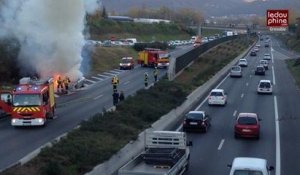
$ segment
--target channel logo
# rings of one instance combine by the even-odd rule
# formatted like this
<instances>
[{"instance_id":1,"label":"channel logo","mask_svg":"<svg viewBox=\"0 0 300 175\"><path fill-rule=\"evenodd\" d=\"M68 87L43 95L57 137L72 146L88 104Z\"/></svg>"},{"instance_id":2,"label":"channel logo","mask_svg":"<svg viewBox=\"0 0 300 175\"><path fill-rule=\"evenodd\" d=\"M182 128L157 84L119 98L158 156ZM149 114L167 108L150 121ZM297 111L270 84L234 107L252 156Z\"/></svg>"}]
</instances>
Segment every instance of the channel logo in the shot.
<instances>
[{"instance_id":1,"label":"channel logo","mask_svg":"<svg viewBox=\"0 0 300 175\"><path fill-rule=\"evenodd\" d=\"M270 30L271 31L286 31L286 30L288 27L288 16L289 18L288 10L278 9L274 10L274 9L272 10L267 10L266 16L266 20L267 26Z\"/></svg>"}]
</instances>

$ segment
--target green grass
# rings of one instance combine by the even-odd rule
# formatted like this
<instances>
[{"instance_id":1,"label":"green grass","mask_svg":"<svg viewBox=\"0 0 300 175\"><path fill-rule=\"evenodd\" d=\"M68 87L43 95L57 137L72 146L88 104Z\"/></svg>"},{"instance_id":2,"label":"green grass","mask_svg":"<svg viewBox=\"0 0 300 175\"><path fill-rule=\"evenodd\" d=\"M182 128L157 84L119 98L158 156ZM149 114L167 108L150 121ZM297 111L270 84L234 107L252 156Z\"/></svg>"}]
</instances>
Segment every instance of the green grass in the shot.
<instances>
[{"instance_id":1,"label":"green grass","mask_svg":"<svg viewBox=\"0 0 300 175\"><path fill-rule=\"evenodd\" d=\"M288 59L290 60L286 60L286 62L290 71L293 76L298 87L300 88L300 60Z\"/></svg>"}]
</instances>

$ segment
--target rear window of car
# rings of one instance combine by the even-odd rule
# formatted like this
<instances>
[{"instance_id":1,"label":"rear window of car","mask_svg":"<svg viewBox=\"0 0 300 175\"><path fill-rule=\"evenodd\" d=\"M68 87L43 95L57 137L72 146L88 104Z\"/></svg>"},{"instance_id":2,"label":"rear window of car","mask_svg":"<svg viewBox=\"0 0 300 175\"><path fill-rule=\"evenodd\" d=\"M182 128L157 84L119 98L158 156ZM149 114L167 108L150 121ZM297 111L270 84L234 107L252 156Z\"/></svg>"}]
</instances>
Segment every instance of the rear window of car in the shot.
<instances>
[{"instance_id":1,"label":"rear window of car","mask_svg":"<svg viewBox=\"0 0 300 175\"><path fill-rule=\"evenodd\" d=\"M271 86L271 84L267 82L261 82L259 86L261 88L270 88Z\"/></svg>"},{"instance_id":2,"label":"rear window of car","mask_svg":"<svg viewBox=\"0 0 300 175\"><path fill-rule=\"evenodd\" d=\"M260 171L252 170L235 170L234 173L234 175L262 175L264 174Z\"/></svg>"},{"instance_id":3,"label":"rear window of car","mask_svg":"<svg viewBox=\"0 0 300 175\"><path fill-rule=\"evenodd\" d=\"M263 71L264 68L262 67L257 67L257 71Z\"/></svg>"},{"instance_id":4,"label":"rear window of car","mask_svg":"<svg viewBox=\"0 0 300 175\"><path fill-rule=\"evenodd\" d=\"M204 116L203 113L189 113L187 114L186 115L187 119L195 119L202 120Z\"/></svg>"},{"instance_id":5,"label":"rear window of car","mask_svg":"<svg viewBox=\"0 0 300 175\"><path fill-rule=\"evenodd\" d=\"M223 93L221 92L211 92L210 96L223 96Z\"/></svg>"},{"instance_id":6,"label":"rear window of car","mask_svg":"<svg viewBox=\"0 0 300 175\"><path fill-rule=\"evenodd\" d=\"M239 67L232 67L232 69L230 70L235 71L240 71L242 69Z\"/></svg>"},{"instance_id":7,"label":"rear window of car","mask_svg":"<svg viewBox=\"0 0 300 175\"><path fill-rule=\"evenodd\" d=\"M256 125L257 123L257 122L256 118L252 117L239 117L238 119L238 123L242 125Z\"/></svg>"}]
</instances>

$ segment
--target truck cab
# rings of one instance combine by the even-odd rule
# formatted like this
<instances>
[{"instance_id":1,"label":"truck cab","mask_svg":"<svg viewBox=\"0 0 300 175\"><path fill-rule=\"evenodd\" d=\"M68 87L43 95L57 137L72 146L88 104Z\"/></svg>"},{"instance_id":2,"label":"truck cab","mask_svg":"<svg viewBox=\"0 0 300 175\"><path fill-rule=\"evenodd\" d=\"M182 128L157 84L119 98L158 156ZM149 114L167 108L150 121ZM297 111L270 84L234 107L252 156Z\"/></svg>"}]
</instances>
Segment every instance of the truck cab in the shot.
<instances>
[{"instance_id":1,"label":"truck cab","mask_svg":"<svg viewBox=\"0 0 300 175\"><path fill-rule=\"evenodd\" d=\"M47 80L32 80L28 77L20 79L20 83L12 93L12 102L11 125L14 126L38 126L45 125L47 119L54 117L55 107L54 86L52 78Z\"/></svg>"},{"instance_id":2,"label":"truck cab","mask_svg":"<svg viewBox=\"0 0 300 175\"><path fill-rule=\"evenodd\" d=\"M264 175L270 175L270 171L271 171L275 168L272 166L268 166L267 164L267 160L261 158L247 157L235 157L232 164L227 166L231 168L230 173L230 175L243 175L247 174Z\"/></svg>"}]
</instances>

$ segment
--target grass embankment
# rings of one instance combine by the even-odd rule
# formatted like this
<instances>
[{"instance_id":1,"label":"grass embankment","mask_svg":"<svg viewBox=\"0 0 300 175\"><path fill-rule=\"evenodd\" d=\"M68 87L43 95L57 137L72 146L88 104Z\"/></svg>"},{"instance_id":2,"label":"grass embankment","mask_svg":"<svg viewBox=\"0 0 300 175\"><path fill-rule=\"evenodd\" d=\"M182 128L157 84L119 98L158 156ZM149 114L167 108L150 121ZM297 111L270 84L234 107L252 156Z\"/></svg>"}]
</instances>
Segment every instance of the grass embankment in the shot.
<instances>
[{"instance_id":1,"label":"grass embankment","mask_svg":"<svg viewBox=\"0 0 300 175\"><path fill-rule=\"evenodd\" d=\"M217 72L220 68L225 66L242 52L249 46L249 42L252 43L256 40L253 38L249 41L245 38L242 39L238 39L221 44L202 55L196 60L194 62L191 66L186 68L184 72L177 77L175 81L180 84L186 89L190 91L203 84Z\"/></svg>"},{"instance_id":2,"label":"grass embankment","mask_svg":"<svg viewBox=\"0 0 300 175\"><path fill-rule=\"evenodd\" d=\"M288 59L290 60L286 60L286 62L290 71L292 74L298 87L300 88L300 59L294 60L296 59Z\"/></svg>"},{"instance_id":3,"label":"grass embankment","mask_svg":"<svg viewBox=\"0 0 300 175\"><path fill-rule=\"evenodd\" d=\"M282 35L284 34L279 34L277 35L276 35L288 48L297 52L300 52L300 38L297 38L295 34L288 34Z\"/></svg>"},{"instance_id":4,"label":"grass embankment","mask_svg":"<svg viewBox=\"0 0 300 175\"><path fill-rule=\"evenodd\" d=\"M58 143L51 148L45 148L38 156L28 163L23 166L18 166L8 170L1 174L8 175L68 175L83 174L91 169L98 164L103 162L108 159L131 140L135 140L140 132L149 127L154 122L172 109L179 105L185 100L187 93L205 81L241 52L250 44L244 39L239 39L225 43L210 51L205 55L201 57L177 79L173 82L163 79L159 81L156 85L148 90L140 90L134 97L129 97L117 107L117 111L110 113L105 113L103 116L99 114L94 116L88 121L82 123L79 129L71 131L66 138L64 138Z\"/></svg>"},{"instance_id":5,"label":"grass embankment","mask_svg":"<svg viewBox=\"0 0 300 175\"><path fill-rule=\"evenodd\" d=\"M279 34L277 35L276 35L288 48L297 52L300 53L300 38L297 38L296 35L291 35L286 34L286 35ZM295 80L295 81L299 88L300 88L300 59L294 60L295 59L290 59L285 61L289 69Z\"/></svg>"}]
</instances>

